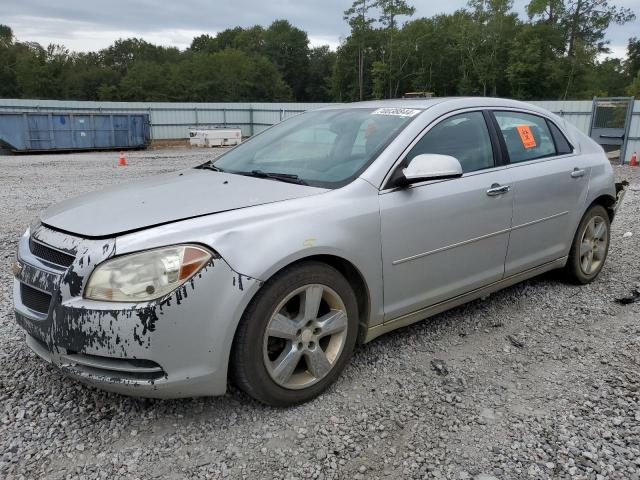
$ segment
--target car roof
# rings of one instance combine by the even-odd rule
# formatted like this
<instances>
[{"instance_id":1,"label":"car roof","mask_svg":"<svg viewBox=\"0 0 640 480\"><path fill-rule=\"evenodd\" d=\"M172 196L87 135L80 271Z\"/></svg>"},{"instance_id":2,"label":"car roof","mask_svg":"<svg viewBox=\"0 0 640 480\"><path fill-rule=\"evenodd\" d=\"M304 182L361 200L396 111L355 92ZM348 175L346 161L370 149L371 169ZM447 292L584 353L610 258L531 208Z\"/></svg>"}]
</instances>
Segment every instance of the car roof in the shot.
<instances>
[{"instance_id":1,"label":"car roof","mask_svg":"<svg viewBox=\"0 0 640 480\"><path fill-rule=\"evenodd\" d=\"M402 108L427 109L439 104L450 104L452 109L472 107L498 107L521 108L543 112L547 112L537 106L520 101L502 98L488 97L433 97L431 98L393 99L387 100L374 100L358 102L337 104L325 107L322 109L367 108Z\"/></svg>"}]
</instances>

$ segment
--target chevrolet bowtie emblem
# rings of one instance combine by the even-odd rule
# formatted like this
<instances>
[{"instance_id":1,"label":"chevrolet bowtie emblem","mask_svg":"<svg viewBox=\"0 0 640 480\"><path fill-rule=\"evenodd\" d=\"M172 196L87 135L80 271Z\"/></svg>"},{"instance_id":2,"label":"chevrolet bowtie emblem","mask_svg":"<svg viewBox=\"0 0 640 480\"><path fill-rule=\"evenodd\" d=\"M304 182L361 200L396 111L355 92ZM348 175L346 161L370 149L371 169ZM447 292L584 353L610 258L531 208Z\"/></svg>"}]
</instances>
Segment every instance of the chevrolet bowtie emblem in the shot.
<instances>
[{"instance_id":1,"label":"chevrolet bowtie emblem","mask_svg":"<svg viewBox=\"0 0 640 480\"><path fill-rule=\"evenodd\" d=\"M21 272L23 267L22 268L22 264L20 262L16 261L17 262L13 262L11 266L11 270L14 276L18 276Z\"/></svg>"}]
</instances>

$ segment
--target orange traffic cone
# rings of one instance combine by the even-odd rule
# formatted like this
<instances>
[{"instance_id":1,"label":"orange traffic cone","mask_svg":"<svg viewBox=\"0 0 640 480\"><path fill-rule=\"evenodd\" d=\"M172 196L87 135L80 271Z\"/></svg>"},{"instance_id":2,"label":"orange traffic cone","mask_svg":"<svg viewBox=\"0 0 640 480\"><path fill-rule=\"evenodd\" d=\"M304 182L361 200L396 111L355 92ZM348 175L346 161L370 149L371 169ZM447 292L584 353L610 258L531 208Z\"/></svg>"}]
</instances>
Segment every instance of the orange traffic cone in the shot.
<instances>
[{"instance_id":1,"label":"orange traffic cone","mask_svg":"<svg viewBox=\"0 0 640 480\"><path fill-rule=\"evenodd\" d=\"M124 152L122 150L120 153L119 162L119 166L127 166L127 164Z\"/></svg>"},{"instance_id":2,"label":"orange traffic cone","mask_svg":"<svg viewBox=\"0 0 640 480\"><path fill-rule=\"evenodd\" d=\"M634 152L631 157L629 164L629 166L633 167L637 167L639 165L636 152Z\"/></svg>"}]
</instances>

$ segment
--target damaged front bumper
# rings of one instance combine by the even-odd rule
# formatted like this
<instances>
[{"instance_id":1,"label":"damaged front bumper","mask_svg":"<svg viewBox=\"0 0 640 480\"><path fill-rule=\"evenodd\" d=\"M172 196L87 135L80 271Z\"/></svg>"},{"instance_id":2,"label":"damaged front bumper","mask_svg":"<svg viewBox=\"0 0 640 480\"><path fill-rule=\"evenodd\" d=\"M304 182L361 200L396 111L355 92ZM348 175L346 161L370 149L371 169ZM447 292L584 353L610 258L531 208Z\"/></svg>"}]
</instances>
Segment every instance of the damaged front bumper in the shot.
<instances>
[{"instance_id":1,"label":"damaged front bumper","mask_svg":"<svg viewBox=\"0 0 640 480\"><path fill-rule=\"evenodd\" d=\"M34 352L70 376L103 389L124 394L165 398L224 394L226 389L228 356L236 325L248 300L259 287L259 281L236 273L223 259L216 257L189 281L170 294L156 301L137 304L102 302L84 299L82 295L87 279L96 265L116 254L116 240L87 240L38 226L21 238L18 248L19 267L14 270L14 301L16 322L27 331L27 343Z\"/></svg>"}]
</instances>

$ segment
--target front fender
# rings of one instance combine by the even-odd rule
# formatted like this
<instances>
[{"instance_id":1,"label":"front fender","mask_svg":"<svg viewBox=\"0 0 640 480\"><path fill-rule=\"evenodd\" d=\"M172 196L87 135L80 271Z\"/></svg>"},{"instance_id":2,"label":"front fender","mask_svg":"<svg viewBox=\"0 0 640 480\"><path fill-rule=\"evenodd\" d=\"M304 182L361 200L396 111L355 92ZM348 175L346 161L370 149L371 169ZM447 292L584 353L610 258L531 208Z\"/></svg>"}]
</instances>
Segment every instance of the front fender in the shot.
<instances>
[{"instance_id":1,"label":"front fender","mask_svg":"<svg viewBox=\"0 0 640 480\"><path fill-rule=\"evenodd\" d=\"M294 199L235 210L177 222L122 236L116 242L117 254L143 249L188 242L202 243L216 251L233 270L249 277L265 281L278 271L297 260L317 255L332 255L348 261L360 272L370 293L371 324L380 323L383 317L382 292L382 270L378 190L366 181L358 179L345 187L314 196Z\"/></svg>"}]
</instances>

